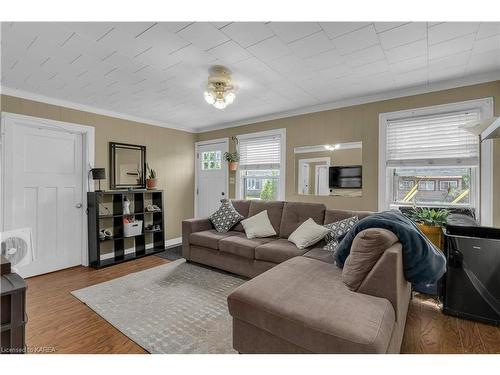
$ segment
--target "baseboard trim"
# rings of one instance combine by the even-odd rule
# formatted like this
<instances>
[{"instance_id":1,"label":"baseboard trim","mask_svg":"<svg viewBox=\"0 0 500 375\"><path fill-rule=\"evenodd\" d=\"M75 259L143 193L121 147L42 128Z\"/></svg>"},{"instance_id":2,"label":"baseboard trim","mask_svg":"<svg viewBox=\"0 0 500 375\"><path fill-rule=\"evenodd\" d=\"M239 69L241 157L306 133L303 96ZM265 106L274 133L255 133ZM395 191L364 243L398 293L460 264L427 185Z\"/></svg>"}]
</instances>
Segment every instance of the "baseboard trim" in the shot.
<instances>
[{"instance_id":1,"label":"baseboard trim","mask_svg":"<svg viewBox=\"0 0 500 375\"><path fill-rule=\"evenodd\" d=\"M176 237L178 238L173 238L165 241L165 246L166 248L178 246L181 244L182 244L182 237Z\"/></svg>"}]
</instances>

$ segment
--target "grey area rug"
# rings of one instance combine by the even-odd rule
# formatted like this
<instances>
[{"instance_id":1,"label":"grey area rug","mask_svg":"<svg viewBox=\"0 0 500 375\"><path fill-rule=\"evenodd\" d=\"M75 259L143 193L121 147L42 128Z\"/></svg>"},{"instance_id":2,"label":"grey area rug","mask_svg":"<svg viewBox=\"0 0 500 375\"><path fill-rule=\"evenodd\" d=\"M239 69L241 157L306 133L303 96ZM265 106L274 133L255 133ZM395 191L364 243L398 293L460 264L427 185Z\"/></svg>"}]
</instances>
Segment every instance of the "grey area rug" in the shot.
<instances>
[{"instance_id":1,"label":"grey area rug","mask_svg":"<svg viewBox=\"0 0 500 375\"><path fill-rule=\"evenodd\" d=\"M186 263L183 258L173 262L72 292L74 296L83 302L111 324L150 353L235 353L232 347L232 323L227 307L227 296L237 287L246 281L242 278L196 265Z\"/></svg>"}]
</instances>

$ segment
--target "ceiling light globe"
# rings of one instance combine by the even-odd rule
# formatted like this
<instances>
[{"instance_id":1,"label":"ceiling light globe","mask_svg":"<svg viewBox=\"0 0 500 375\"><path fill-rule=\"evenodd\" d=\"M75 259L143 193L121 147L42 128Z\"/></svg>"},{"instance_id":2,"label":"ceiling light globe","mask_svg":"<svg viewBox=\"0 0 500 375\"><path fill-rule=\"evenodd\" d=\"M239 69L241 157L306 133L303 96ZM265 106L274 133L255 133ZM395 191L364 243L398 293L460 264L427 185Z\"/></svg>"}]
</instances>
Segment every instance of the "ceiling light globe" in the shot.
<instances>
[{"instance_id":1,"label":"ceiling light globe","mask_svg":"<svg viewBox=\"0 0 500 375\"><path fill-rule=\"evenodd\" d=\"M215 98L211 92L205 91L204 94L205 101L209 104L214 105L215 101L216 102Z\"/></svg>"},{"instance_id":2,"label":"ceiling light globe","mask_svg":"<svg viewBox=\"0 0 500 375\"><path fill-rule=\"evenodd\" d=\"M230 92L225 95L225 101L228 105L233 103L235 98L235 94L232 92Z\"/></svg>"},{"instance_id":3,"label":"ceiling light globe","mask_svg":"<svg viewBox=\"0 0 500 375\"><path fill-rule=\"evenodd\" d=\"M225 101L223 100L216 100L214 104L213 105L215 108L220 109L224 109L227 105Z\"/></svg>"}]
</instances>

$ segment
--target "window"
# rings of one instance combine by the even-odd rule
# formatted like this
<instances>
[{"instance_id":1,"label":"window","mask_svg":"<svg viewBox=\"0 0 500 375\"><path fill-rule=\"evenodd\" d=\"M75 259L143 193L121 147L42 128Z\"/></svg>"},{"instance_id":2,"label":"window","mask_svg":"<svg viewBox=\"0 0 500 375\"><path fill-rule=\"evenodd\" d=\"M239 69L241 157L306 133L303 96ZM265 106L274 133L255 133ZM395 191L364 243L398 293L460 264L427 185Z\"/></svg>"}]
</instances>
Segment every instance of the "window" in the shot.
<instances>
[{"instance_id":1,"label":"window","mask_svg":"<svg viewBox=\"0 0 500 375\"><path fill-rule=\"evenodd\" d=\"M457 189L458 187L458 181L454 180L456 181L440 181L440 187L439 189L443 191L447 191L451 189Z\"/></svg>"},{"instance_id":2,"label":"window","mask_svg":"<svg viewBox=\"0 0 500 375\"><path fill-rule=\"evenodd\" d=\"M479 193L479 144L478 137L461 128L465 123L481 120L484 112L482 101L474 101L421 109L391 113L381 115L380 134L381 171L379 183L380 192L383 194L380 203L382 209L404 205L463 207L478 209L477 205Z\"/></svg>"},{"instance_id":3,"label":"window","mask_svg":"<svg viewBox=\"0 0 500 375\"><path fill-rule=\"evenodd\" d=\"M217 151L212 151L202 152L201 163L202 161L202 170L206 171L213 170L220 170L222 167L221 155L221 151L219 150Z\"/></svg>"},{"instance_id":4,"label":"window","mask_svg":"<svg viewBox=\"0 0 500 375\"><path fill-rule=\"evenodd\" d=\"M424 180L420 180L418 185L418 189L424 191L431 191L435 190L435 181Z\"/></svg>"},{"instance_id":5,"label":"window","mask_svg":"<svg viewBox=\"0 0 500 375\"><path fill-rule=\"evenodd\" d=\"M237 198L245 199L279 200L284 198L284 143L285 132L283 128L279 130L269 131L238 136L238 150L240 154L240 160L237 175Z\"/></svg>"}]
</instances>

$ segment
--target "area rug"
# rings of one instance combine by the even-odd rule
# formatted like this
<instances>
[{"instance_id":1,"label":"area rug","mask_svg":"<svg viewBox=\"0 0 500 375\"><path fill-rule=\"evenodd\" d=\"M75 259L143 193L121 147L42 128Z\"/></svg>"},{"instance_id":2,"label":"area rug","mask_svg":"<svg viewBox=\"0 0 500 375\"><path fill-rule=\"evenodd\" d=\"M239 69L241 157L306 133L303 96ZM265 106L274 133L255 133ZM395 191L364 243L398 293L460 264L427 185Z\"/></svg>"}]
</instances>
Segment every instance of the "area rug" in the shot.
<instances>
[{"instance_id":1,"label":"area rug","mask_svg":"<svg viewBox=\"0 0 500 375\"><path fill-rule=\"evenodd\" d=\"M99 315L147 351L151 353L235 353L232 347L232 323L227 307L227 297L235 288L244 283L244 279L226 273L187 263L182 258L173 262L72 292L74 296L86 304Z\"/></svg>"}]
</instances>

